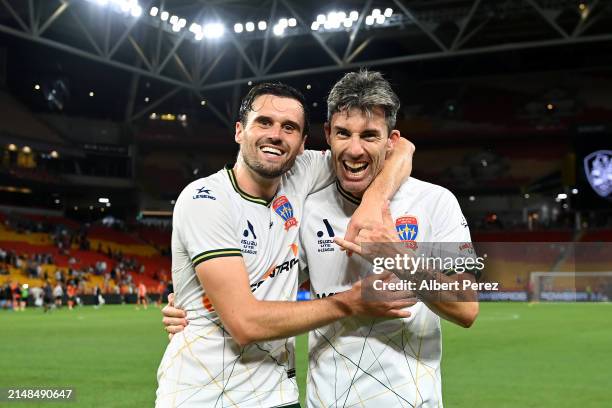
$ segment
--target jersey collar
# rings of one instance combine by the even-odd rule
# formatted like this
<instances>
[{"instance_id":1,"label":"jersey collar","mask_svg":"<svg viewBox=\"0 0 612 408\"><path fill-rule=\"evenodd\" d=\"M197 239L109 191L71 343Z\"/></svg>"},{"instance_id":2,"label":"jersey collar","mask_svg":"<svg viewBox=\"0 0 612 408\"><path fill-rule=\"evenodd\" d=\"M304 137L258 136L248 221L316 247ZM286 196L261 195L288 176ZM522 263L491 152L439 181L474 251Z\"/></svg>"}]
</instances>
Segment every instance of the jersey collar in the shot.
<instances>
[{"instance_id":1,"label":"jersey collar","mask_svg":"<svg viewBox=\"0 0 612 408\"><path fill-rule=\"evenodd\" d=\"M251 202L266 206L269 206L273 199L268 200L258 197L253 196L248 194L241 189L238 184L234 173L232 165L226 164L225 169L227 173L232 186L237 193L244 199Z\"/></svg>"},{"instance_id":2,"label":"jersey collar","mask_svg":"<svg viewBox=\"0 0 612 408\"><path fill-rule=\"evenodd\" d=\"M336 181L337 190L344 199L354 204L359 205L360 205L361 201L361 198L355 196L343 189L339 181Z\"/></svg>"}]
</instances>

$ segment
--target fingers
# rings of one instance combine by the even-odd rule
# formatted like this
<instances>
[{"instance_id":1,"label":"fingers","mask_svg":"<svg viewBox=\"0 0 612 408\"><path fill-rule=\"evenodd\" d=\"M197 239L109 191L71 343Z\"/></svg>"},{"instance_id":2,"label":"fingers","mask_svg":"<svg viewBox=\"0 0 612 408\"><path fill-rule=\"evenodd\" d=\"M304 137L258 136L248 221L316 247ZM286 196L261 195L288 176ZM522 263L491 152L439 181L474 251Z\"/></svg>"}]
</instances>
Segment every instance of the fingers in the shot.
<instances>
[{"instance_id":1,"label":"fingers","mask_svg":"<svg viewBox=\"0 0 612 408\"><path fill-rule=\"evenodd\" d=\"M170 293L168 296L168 305L172 307L174 307L174 293Z\"/></svg>"},{"instance_id":2,"label":"fingers","mask_svg":"<svg viewBox=\"0 0 612 408\"><path fill-rule=\"evenodd\" d=\"M169 304L162 309L162 314L163 312L164 317L181 318L185 318L186 314L184 310L180 309L174 307Z\"/></svg>"},{"instance_id":3,"label":"fingers","mask_svg":"<svg viewBox=\"0 0 612 408\"><path fill-rule=\"evenodd\" d=\"M168 333L173 335L181 332L184 330L184 326L179 325L175 325L173 326L168 326L165 328Z\"/></svg>"},{"instance_id":4,"label":"fingers","mask_svg":"<svg viewBox=\"0 0 612 408\"><path fill-rule=\"evenodd\" d=\"M335 243L345 250L354 252L361 255L362 251L361 250L361 246L352 242L351 242L346 239L335 237L334 240Z\"/></svg>"},{"instance_id":5,"label":"fingers","mask_svg":"<svg viewBox=\"0 0 612 408\"><path fill-rule=\"evenodd\" d=\"M411 316L411 315L410 311L404 310L390 310L387 315L388 317L401 318L406 318Z\"/></svg>"},{"instance_id":6,"label":"fingers","mask_svg":"<svg viewBox=\"0 0 612 408\"><path fill-rule=\"evenodd\" d=\"M188 325L188 321L184 318L172 317L164 316L162 320L162 323L166 326L183 326L183 327Z\"/></svg>"},{"instance_id":7,"label":"fingers","mask_svg":"<svg viewBox=\"0 0 612 408\"><path fill-rule=\"evenodd\" d=\"M351 221L347 226L347 230L344 237L344 240L353 242L355 241L358 234L360 228Z\"/></svg>"}]
</instances>

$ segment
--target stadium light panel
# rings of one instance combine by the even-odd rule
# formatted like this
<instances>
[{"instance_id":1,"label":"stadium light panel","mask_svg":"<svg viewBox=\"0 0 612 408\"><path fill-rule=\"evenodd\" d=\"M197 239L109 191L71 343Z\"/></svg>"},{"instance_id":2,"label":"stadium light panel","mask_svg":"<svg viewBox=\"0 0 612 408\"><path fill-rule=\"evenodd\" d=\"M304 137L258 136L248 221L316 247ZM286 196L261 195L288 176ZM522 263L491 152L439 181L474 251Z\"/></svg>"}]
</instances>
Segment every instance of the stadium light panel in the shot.
<instances>
[{"instance_id":1,"label":"stadium light panel","mask_svg":"<svg viewBox=\"0 0 612 408\"><path fill-rule=\"evenodd\" d=\"M236 23L234 26L234 32L237 33L242 33L244 28L243 29L243 25L240 23Z\"/></svg>"},{"instance_id":2,"label":"stadium light panel","mask_svg":"<svg viewBox=\"0 0 612 408\"><path fill-rule=\"evenodd\" d=\"M354 21L357 21L359 17L359 13L356 11L352 11L349 13L349 17Z\"/></svg>"},{"instance_id":3,"label":"stadium light panel","mask_svg":"<svg viewBox=\"0 0 612 408\"><path fill-rule=\"evenodd\" d=\"M131 7L130 13L132 17L137 18L141 16L142 14L142 7L136 4Z\"/></svg>"},{"instance_id":4,"label":"stadium light panel","mask_svg":"<svg viewBox=\"0 0 612 408\"><path fill-rule=\"evenodd\" d=\"M96 3L101 6L103 6L103 7L108 5L108 0L96 0Z\"/></svg>"},{"instance_id":5,"label":"stadium light panel","mask_svg":"<svg viewBox=\"0 0 612 408\"><path fill-rule=\"evenodd\" d=\"M180 20L179 18L178 25L180 28L184 28L186 25L186 19L182 18Z\"/></svg>"},{"instance_id":6,"label":"stadium light panel","mask_svg":"<svg viewBox=\"0 0 612 408\"><path fill-rule=\"evenodd\" d=\"M152 7L149 14L151 15L149 16L155 17L157 16L159 12L159 8L157 7Z\"/></svg>"},{"instance_id":7,"label":"stadium light panel","mask_svg":"<svg viewBox=\"0 0 612 408\"><path fill-rule=\"evenodd\" d=\"M101 203L105 203L103 204L110 202L109 198L104 197L100 197L99 199L98 197L98 202Z\"/></svg>"},{"instance_id":8,"label":"stadium light panel","mask_svg":"<svg viewBox=\"0 0 612 408\"><path fill-rule=\"evenodd\" d=\"M319 25L324 24L326 20L326 16L322 14L319 14L317 17L316 21Z\"/></svg>"},{"instance_id":9,"label":"stadium light panel","mask_svg":"<svg viewBox=\"0 0 612 408\"><path fill-rule=\"evenodd\" d=\"M329 20L327 20L323 25L323 27L327 30L331 29L333 26L333 22Z\"/></svg>"},{"instance_id":10,"label":"stadium light panel","mask_svg":"<svg viewBox=\"0 0 612 408\"><path fill-rule=\"evenodd\" d=\"M288 20L285 18L281 18L278 23L277 26L278 26L284 30L284 29L288 27Z\"/></svg>"},{"instance_id":11,"label":"stadium light panel","mask_svg":"<svg viewBox=\"0 0 612 408\"><path fill-rule=\"evenodd\" d=\"M160 16L161 20L163 21L167 21L169 18L169 13L167 11L163 11Z\"/></svg>"},{"instance_id":12,"label":"stadium light panel","mask_svg":"<svg viewBox=\"0 0 612 408\"><path fill-rule=\"evenodd\" d=\"M145 97L144 100L147 104L150 100L150 98L149 97Z\"/></svg>"},{"instance_id":13,"label":"stadium light panel","mask_svg":"<svg viewBox=\"0 0 612 408\"><path fill-rule=\"evenodd\" d=\"M34 89L36 90L40 90L40 85L39 84L35 84Z\"/></svg>"},{"instance_id":14,"label":"stadium light panel","mask_svg":"<svg viewBox=\"0 0 612 408\"><path fill-rule=\"evenodd\" d=\"M28 146L24 146L22 149L23 153L27 154L31 153L31 148Z\"/></svg>"},{"instance_id":15,"label":"stadium light panel","mask_svg":"<svg viewBox=\"0 0 612 408\"><path fill-rule=\"evenodd\" d=\"M206 101L205 100L201 100L200 104L201 106L205 106L206 105Z\"/></svg>"},{"instance_id":16,"label":"stadium light panel","mask_svg":"<svg viewBox=\"0 0 612 408\"><path fill-rule=\"evenodd\" d=\"M574 188L573 190L572 188L572 192L571 190L572 194L576 195L577 193L578 195L579 190L578 192L578 189Z\"/></svg>"},{"instance_id":17,"label":"stadium light panel","mask_svg":"<svg viewBox=\"0 0 612 408\"><path fill-rule=\"evenodd\" d=\"M253 32L255 28L255 26L253 22L247 22L245 26L246 31L249 32Z\"/></svg>"},{"instance_id":18,"label":"stadium light panel","mask_svg":"<svg viewBox=\"0 0 612 408\"><path fill-rule=\"evenodd\" d=\"M176 24L172 26L172 31L175 32L179 32L181 29L179 25L177 24Z\"/></svg>"},{"instance_id":19,"label":"stadium light panel","mask_svg":"<svg viewBox=\"0 0 612 408\"><path fill-rule=\"evenodd\" d=\"M341 21L345 19L346 19L347 16L345 12L341 11L336 13L336 18Z\"/></svg>"},{"instance_id":20,"label":"stadium light panel","mask_svg":"<svg viewBox=\"0 0 612 408\"><path fill-rule=\"evenodd\" d=\"M469 196L469 201L473 202L473 200L474 202L476 198L474 197L476 196Z\"/></svg>"},{"instance_id":21,"label":"stadium light panel","mask_svg":"<svg viewBox=\"0 0 612 408\"><path fill-rule=\"evenodd\" d=\"M347 28L350 28L352 26L353 22L353 20L349 18L350 19L345 19L343 22L343 26Z\"/></svg>"},{"instance_id":22,"label":"stadium light panel","mask_svg":"<svg viewBox=\"0 0 612 408\"><path fill-rule=\"evenodd\" d=\"M531 198L530 197L530 194L526 193L525 195L524 193L524 198L527 199Z\"/></svg>"},{"instance_id":23,"label":"stadium light panel","mask_svg":"<svg viewBox=\"0 0 612 408\"><path fill-rule=\"evenodd\" d=\"M59 153L55 150L54 150L50 152L50 157L54 159L60 158L59 157Z\"/></svg>"},{"instance_id":24,"label":"stadium light panel","mask_svg":"<svg viewBox=\"0 0 612 408\"><path fill-rule=\"evenodd\" d=\"M60 204L60 200L58 199L56 199L54 200L55 204Z\"/></svg>"},{"instance_id":25,"label":"stadium light panel","mask_svg":"<svg viewBox=\"0 0 612 408\"><path fill-rule=\"evenodd\" d=\"M289 20L288 18L288 23L289 27L295 27L297 24L297 20L294 18L290 18Z\"/></svg>"},{"instance_id":26,"label":"stadium light panel","mask_svg":"<svg viewBox=\"0 0 612 408\"><path fill-rule=\"evenodd\" d=\"M392 16L393 14L393 9L389 8L386 8L383 14L386 18L388 18Z\"/></svg>"},{"instance_id":27,"label":"stadium light panel","mask_svg":"<svg viewBox=\"0 0 612 408\"><path fill-rule=\"evenodd\" d=\"M169 20L170 24L174 25L178 23L179 17L175 15L172 15Z\"/></svg>"},{"instance_id":28,"label":"stadium light panel","mask_svg":"<svg viewBox=\"0 0 612 408\"><path fill-rule=\"evenodd\" d=\"M266 30L267 26L267 25L266 21L259 21L258 24L258 29L261 31Z\"/></svg>"},{"instance_id":29,"label":"stadium light panel","mask_svg":"<svg viewBox=\"0 0 612 408\"><path fill-rule=\"evenodd\" d=\"M316 21L314 21L311 25L311 30L313 31L317 31L319 28L319 23Z\"/></svg>"},{"instance_id":30,"label":"stadium light panel","mask_svg":"<svg viewBox=\"0 0 612 408\"><path fill-rule=\"evenodd\" d=\"M562 200L567 199L567 194L563 193L559 193L557 196L558 201L559 200Z\"/></svg>"},{"instance_id":31,"label":"stadium light panel","mask_svg":"<svg viewBox=\"0 0 612 408\"><path fill-rule=\"evenodd\" d=\"M95 95L96 94L92 91L89 92L89 97L94 97Z\"/></svg>"},{"instance_id":32,"label":"stadium light panel","mask_svg":"<svg viewBox=\"0 0 612 408\"><path fill-rule=\"evenodd\" d=\"M208 23L210 24L205 24L203 29L203 33L206 38L210 38L213 39L222 37L224 33L225 29L225 27L220 23Z\"/></svg>"},{"instance_id":33,"label":"stadium light panel","mask_svg":"<svg viewBox=\"0 0 612 408\"><path fill-rule=\"evenodd\" d=\"M8 150L11 151L15 151L17 150L17 146L14 144L12 143L8 145Z\"/></svg>"},{"instance_id":34,"label":"stadium light panel","mask_svg":"<svg viewBox=\"0 0 612 408\"><path fill-rule=\"evenodd\" d=\"M375 18L372 16L370 15L366 17L365 22L366 25L370 26L374 24Z\"/></svg>"},{"instance_id":35,"label":"stadium light panel","mask_svg":"<svg viewBox=\"0 0 612 408\"><path fill-rule=\"evenodd\" d=\"M199 24L195 23L192 23L190 26L189 31L195 34L201 32L202 28Z\"/></svg>"},{"instance_id":36,"label":"stadium light panel","mask_svg":"<svg viewBox=\"0 0 612 408\"><path fill-rule=\"evenodd\" d=\"M111 203L109 201L107 204L106 202L106 207L111 207Z\"/></svg>"},{"instance_id":37,"label":"stadium light panel","mask_svg":"<svg viewBox=\"0 0 612 408\"><path fill-rule=\"evenodd\" d=\"M380 25L384 24L385 20L385 16L381 14L376 17L376 23Z\"/></svg>"},{"instance_id":38,"label":"stadium light panel","mask_svg":"<svg viewBox=\"0 0 612 408\"><path fill-rule=\"evenodd\" d=\"M127 1L123 0L125 1L120 1L119 4L121 11L126 13L130 11L132 4L131 6L131 2Z\"/></svg>"},{"instance_id":39,"label":"stadium light panel","mask_svg":"<svg viewBox=\"0 0 612 408\"><path fill-rule=\"evenodd\" d=\"M278 24L273 27L273 34L277 36L282 36L284 32L284 28Z\"/></svg>"},{"instance_id":40,"label":"stadium light panel","mask_svg":"<svg viewBox=\"0 0 612 408\"><path fill-rule=\"evenodd\" d=\"M377 8L375 8L374 10L373 8L371 15L376 18L377 17L380 15L381 15L381 10Z\"/></svg>"}]
</instances>

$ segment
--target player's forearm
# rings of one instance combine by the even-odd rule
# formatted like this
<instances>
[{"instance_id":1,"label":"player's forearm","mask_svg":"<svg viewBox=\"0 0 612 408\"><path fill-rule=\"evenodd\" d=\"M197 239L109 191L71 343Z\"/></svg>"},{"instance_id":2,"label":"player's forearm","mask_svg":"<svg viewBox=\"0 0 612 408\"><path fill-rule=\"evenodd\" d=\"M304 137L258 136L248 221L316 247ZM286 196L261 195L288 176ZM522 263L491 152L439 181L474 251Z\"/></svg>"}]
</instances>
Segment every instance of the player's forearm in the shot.
<instances>
[{"instance_id":1,"label":"player's forearm","mask_svg":"<svg viewBox=\"0 0 612 408\"><path fill-rule=\"evenodd\" d=\"M230 331L235 340L242 346L255 342L291 337L331 323L342 318L352 315L354 311L351 302L350 294L346 292L328 298L302 302L262 301L257 300L249 307L244 309L239 327L235 325Z\"/></svg>"},{"instance_id":2,"label":"player's forearm","mask_svg":"<svg viewBox=\"0 0 612 408\"><path fill-rule=\"evenodd\" d=\"M468 328L474 323L479 311L479 304L477 300L477 293L472 290L467 290L459 289L457 290L446 290L442 291L428 290L418 291L418 297L436 314L450 321L463 327ZM466 274L457 274L449 276L437 272L435 273L420 273L419 280L434 280L442 284L451 284L459 281L459 287L462 287L462 281L465 279L473 281L472 275Z\"/></svg>"},{"instance_id":3,"label":"player's forearm","mask_svg":"<svg viewBox=\"0 0 612 408\"><path fill-rule=\"evenodd\" d=\"M405 138L400 137L396 144L395 148L390 152L381 171L372 182L365 192L362 201L369 200L377 200L383 202L390 199L397 191L403 182L409 178L412 170L412 159L415 149L414 145Z\"/></svg>"}]
</instances>

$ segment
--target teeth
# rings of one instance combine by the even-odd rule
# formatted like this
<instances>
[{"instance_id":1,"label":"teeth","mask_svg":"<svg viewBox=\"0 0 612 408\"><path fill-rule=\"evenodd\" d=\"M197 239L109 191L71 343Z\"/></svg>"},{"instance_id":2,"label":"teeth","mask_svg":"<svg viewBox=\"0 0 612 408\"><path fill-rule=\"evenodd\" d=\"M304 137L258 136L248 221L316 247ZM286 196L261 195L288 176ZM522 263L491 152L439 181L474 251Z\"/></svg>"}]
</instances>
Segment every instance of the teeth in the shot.
<instances>
[{"instance_id":1,"label":"teeth","mask_svg":"<svg viewBox=\"0 0 612 408\"><path fill-rule=\"evenodd\" d=\"M344 160L344 165L351 170L356 171L358 171L366 168L368 164L368 163L359 162L345 161Z\"/></svg>"},{"instance_id":2,"label":"teeth","mask_svg":"<svg viewBox=\"0 0 612 408\"><path fill-rule=\"evenodd\" d=\"M267 147L262 147L261 150L263 152L273 154L278 156L282 155L282 151L278 149L271 147L265 146Z\"/></svg>"}]
</instances>

